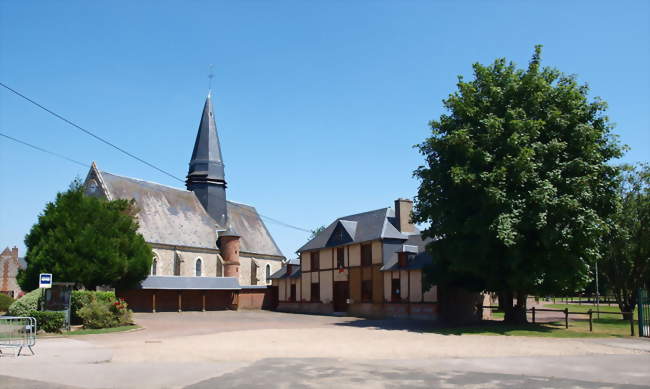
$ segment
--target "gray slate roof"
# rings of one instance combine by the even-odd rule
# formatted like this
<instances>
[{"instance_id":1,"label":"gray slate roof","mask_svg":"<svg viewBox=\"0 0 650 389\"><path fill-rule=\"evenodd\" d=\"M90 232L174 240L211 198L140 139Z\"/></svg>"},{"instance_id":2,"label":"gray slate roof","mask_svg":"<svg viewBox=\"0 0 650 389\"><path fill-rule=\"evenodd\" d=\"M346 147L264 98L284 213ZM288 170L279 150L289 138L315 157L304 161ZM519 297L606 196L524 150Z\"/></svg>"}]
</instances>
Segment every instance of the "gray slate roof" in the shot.
<instances>
[{"instance_id":1,"label":"gray slate roof","mask_svg":"<svg viewBox=\"0 0 650 389\"><path fill-rule=\"evenodd\" d=\"M216 179L225 180L224 167L219 139L217 134L217 130L211 100L211 95L209 94L206 99L204 106L200 123L190 163L188 177L193 175L206 176L211 179Z\"/></svg>"},{"instance_id":2,"label":"gray slate roof","mask_svg":"<svg viewBox=\"0 0 650 389\"><path fill-rule=\"evenodd\" d=\"M147 242L183 246L216 249L216 223L205 211L193 192L136 179L120 176L105 172L100 172L101 180L111 199L134 199L139 210L138 215L139 231Z\"/></svg>"},{"instance_id":3,"label":"gray slate roof","mask_svg":"<svg viewBox=\"0 0 650 389\"><path fill-rule=\"evenodd\" d=\"M236 277L195 277L173 276L150 276L141 282L141 289L160 289L207 290L240 290L241 288Z\"/></svg>"},{"instance_id":4,"label":"gray slate roof","mask_svg":"<svg viewBox=\"0 0 650 389\"><path fill-rule=\"evenodd\" d=\"M301 270L299 265L293 265L292 268L291 274L288 274L287 270L288 268L285 263L282 268L277 271L270 276L270 280L271 279L297 278L301 276Z\"/></svg>"},{"instance_id":5,"label":"gray slate roof","mask_svg":"<svg viewBox=\"0 0 650 389\"><path fill-rule=\"evenodd\" d=\"M431 239L423 240L420 234L415 234L413 235L409 235L409 239L405 242L403 242L403 245L415 246L417 249L417 254L409 256L409 260L407 266L400 268L398 261L398 255L394 254L389 256L385 254L384 258L385 262L379 271L402 270L411 270L420 269L432 263L432 256L426 252L426 245L432 241Z\"/></svg>"},{"instance_id":6,"label":"gray slate roof","mask_svg":"<svg viewBox=\"0 0 650 389\"><path fill-rule=\"evenodd\" d=\"M408 235L402 234L395 226L395 211L391 208L384 208L376 210L342 217L337 219L315 237L300 248L299 252L324 248L332 245L328 243L335 228L340 224L353 240L344 244L364 242L379 239L397 239L408 240Z\"/></svg>"},{"instance_id":7,"label":"gray slate roof","mask_svg":"<svg viewBox=\"0 0 650 389\"><path fill-rule=\"evenodd\" d=\"M99 176L100 184L110 199L134 199L139 209L138 215L139 231L147 242L192 247L216 249L217 229L224 229L226 226L219 226L207 213L193 192L101 171L95 170ZM244 204L227 201L229 225L241 235L240 242L240 252L262 256L275 256L283 258L282 253L254 207ZM91 168L87 180L93 177L93 168Z\"/></svg>"},{"instance_id":8,"label":"gray slate roof","mask_svg":"<svg viewBox=\"0 0 650 389\"><path fill-rule=\"evenodd\" d=\"M240 240L240 252L274 256L283 257L283 255L254 207L236 202L227 201L228 211L228 222L231 227L241 235Z\"/></svg>"}]
</instances>

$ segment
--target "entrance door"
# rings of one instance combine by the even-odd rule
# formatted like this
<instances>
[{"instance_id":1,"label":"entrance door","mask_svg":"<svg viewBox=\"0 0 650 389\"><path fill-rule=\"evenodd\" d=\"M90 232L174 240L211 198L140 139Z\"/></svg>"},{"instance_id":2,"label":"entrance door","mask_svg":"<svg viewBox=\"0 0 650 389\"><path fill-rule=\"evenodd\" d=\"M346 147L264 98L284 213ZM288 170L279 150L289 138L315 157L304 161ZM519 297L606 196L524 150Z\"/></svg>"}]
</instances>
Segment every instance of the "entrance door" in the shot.
<instances>
[{"instance_id":1,"label":"entrance door","mask_svg":"<svg viewBox=\"0 0 650 389\"><path fill-rule=\"evenodd\" d=\"M335 312L347 312L348 306L347 300L349 299L349 287L347 281L335 281L334 284L334 293L333 297L334 309Z\"/></svg>"}]
</instances>

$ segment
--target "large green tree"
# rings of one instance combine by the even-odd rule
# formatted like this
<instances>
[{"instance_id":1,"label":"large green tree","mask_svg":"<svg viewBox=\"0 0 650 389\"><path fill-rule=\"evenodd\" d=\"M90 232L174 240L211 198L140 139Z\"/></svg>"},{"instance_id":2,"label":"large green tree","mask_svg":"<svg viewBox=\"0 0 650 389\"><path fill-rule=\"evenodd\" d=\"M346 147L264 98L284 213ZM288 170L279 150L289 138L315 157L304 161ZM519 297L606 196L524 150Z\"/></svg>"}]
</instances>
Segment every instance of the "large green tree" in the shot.
<instances>
[{"instance_id":1,"label":"large green tree","mask_svg":"<svg viewBox=\"0 0 650 389\"><path fill-rule=\"evenodd\" d=\"M599 263L601 272L606 278L610 290L614 295L622 312L631 312L635 309L639 288L650 286L650 166L642 164L636 167L628 166L624 169L621 175L619 190L620 203L616 213L612 216L609 231L604 240L604 254L602 259ZM624 318L629 320L629 314L624 314Z\"/></svg>"},{"instance_id":2,"label":"large green tree","mask_svg":"<svg viewBox=\"0 0 650 389\"><path fill-rule=\"evenodd\" d=\"M75 180L66 192L58 193L55 201L47 204L44 211L25 239L27 268L18 273L18 282L23 290L31 290L38 287L38 273L52 273L54 281L69 282L91 289L101 285L111 285L117 287L131 287L146 277L150 270L153 254L150 247L137 231L138 225L135 218L136 210L134 203L124 200L108 201L85 195L80 180Z\"/></svg>"},{"instance_id":3,"label":"large green tree","mask_svg":"<svg viewBox=\"0 0 650 389\"><path fill-rule=\"evenodd\" d=\"M511 62L501 59L488 66L473 64L474 78L470 82L459 77L456 91L443 102L448 112L431 122L432 135L418 146L426 162L413 173L421 181L414 207L414 221L430 224L423 234L435 240L428 246L434 260L428 279L441 285L459 285L469 289L498 292L503 298L506 321L526 322L525 301L527 295L558 292L582 287L590 278L589 267L599 256L598 244L606 218L615 209L617 168L607 162L623 154L605 114L606 103L600 100L588 101L588 86L578 84L574 76L568 76L553 68L541 67L541 46L537 46L527 69L519 69ZM513 296L517 298L518 304L513 307Z\"/></svg>"}]
</instances>

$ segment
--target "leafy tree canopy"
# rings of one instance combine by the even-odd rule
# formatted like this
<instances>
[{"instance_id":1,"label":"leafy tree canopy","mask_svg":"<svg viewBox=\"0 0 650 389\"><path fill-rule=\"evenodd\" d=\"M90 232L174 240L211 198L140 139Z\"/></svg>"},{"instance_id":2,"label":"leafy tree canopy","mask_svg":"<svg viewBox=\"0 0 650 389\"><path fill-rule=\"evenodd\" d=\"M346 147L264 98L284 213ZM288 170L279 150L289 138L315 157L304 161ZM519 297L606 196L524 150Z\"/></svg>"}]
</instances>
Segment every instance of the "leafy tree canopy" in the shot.
<instances>
[{"instance_id":1,"label":"leafy tree canopy","mask_svg":"<svg viewBox=\"0 0 650 389\"><path fill-rule=\"evenodd\" d=\"M417 146L427 162L413 173L421 181L414 207L414 221L431 225L423 233L436 240L428 246L435 260L428 279L440 284L460 284L471 289L506 293L508 298L534 293L542 294L582 287L589 278L589 265L600 256L597 243L605 226L606 217L615 209L617 168L606 163L622 155L622 148L611 133L611 126L605 113L606 103L598 99L589 102L587 86L578 84L574 76L568 76L553 68L541 67L541 46L537 46L527 69L518 69L514 63L499 59L489 66L474 63L474 80L466 81L459 77L458 90L443 101L448 112L431 122L432 135ZM512 312L506 311L506 320L513 319Z\"/></svg>"},{"instance_id":2,"label":"leafy tree canopy","mask_svg":"<svg viewBox=\"0 0 650 389\"><path fill-rule=\"evenodd\" d=\"M149 246L137 231L138 225L135 219L136 209L133 201L120 200L108 201L84 195L82 183L77 179L71 185L68 191L57 194L55 201L47 204L44 211L25 239L27 268L19 272L18 281L22 289L31 290L38 287L38 273L52 273L55 281L74 282L90 290L100 285L111 285L117 287L128 287L133 286L146 277L150 270L153 254Z\"/></svg>"},{"instance_id":3,"label":"leafy tree canopy","mask_svg":"<svg viewBox=\"0 0 650 389\"><path fill-rule=\"evenodd\" d=\"M620 203L610 220L611 225L604 241L605 252L602 260L600 269L606 278L608 284L615 297L622 312L631 312L635 307L639 288L650 287L650 166L646 164L641 164L635 167L626 166L620 175L619 195Z\"/></svg>"}]
</instances>

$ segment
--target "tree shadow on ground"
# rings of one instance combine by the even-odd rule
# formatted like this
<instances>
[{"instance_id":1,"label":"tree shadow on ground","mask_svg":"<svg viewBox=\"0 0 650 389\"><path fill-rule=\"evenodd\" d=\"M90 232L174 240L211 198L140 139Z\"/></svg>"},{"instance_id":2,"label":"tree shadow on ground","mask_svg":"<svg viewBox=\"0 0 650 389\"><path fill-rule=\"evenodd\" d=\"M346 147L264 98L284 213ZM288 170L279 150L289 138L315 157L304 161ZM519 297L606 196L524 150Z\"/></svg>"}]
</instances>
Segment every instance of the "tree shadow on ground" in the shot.
<instances>
[{"instance_id":1,"label":"tree shadow on ground","mask_svg":"<svg viewBox=\"0 0 650 389\"><path fill-rule=\"evenodd\" d=\"M359 318L351 321L336 323L333 325L362 328L372 328L380 330L394 330L424 333L434 333L442 335L486 334L501 335L514 335L513 332L522 331L543 334L552 332L561 326L552 323L512 325L506 324L501 321L485 320L478 323L466 325L452 325L421 320L405 319L371 319Z\"/></svg>"}]
</instances>

